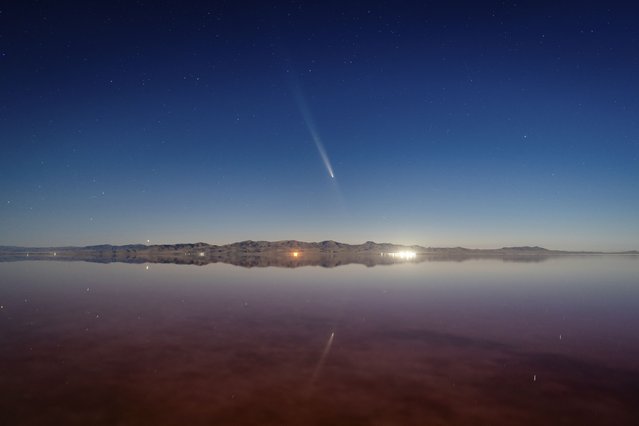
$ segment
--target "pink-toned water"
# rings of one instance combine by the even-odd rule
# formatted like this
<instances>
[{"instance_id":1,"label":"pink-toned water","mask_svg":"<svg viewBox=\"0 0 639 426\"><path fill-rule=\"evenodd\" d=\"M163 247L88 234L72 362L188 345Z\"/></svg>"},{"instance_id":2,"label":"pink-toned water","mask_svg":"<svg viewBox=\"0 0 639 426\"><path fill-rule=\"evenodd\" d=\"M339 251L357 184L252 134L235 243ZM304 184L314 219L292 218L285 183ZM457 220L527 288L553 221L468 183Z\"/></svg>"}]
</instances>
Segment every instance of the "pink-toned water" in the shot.
<instances>
[{"instance_id":1,"label":"pink-toned water","mask_svg":"<svg viewBox=\"0 0 639 426\"><path fill-rule=\"evenodd\" d=\"M243 268L219 263L205 266L106 264L78 262L0 262L0 425L243 425L511 425L516 424L639 425L639 261L638 257L570 257L523 263L488 260L447 261L367 267L352 264L335 268Z\"/></svg>"}]
</instances>

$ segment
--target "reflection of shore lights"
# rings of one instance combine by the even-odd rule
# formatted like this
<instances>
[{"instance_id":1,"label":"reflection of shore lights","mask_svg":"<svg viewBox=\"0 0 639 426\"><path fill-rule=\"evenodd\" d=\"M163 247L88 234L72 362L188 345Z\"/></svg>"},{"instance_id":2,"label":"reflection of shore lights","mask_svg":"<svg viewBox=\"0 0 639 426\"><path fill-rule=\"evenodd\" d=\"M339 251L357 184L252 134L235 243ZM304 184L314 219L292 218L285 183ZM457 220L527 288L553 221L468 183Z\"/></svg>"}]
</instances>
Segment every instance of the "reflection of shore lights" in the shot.
<instances>
[{"instance_id":1,"label":"reflection of shore lights","mask_svg":"<svg viewBox=\"0 0 639 426\"><path fill-rule=\"evenodd\" d=\"M411 251L399 251L401 252L389 253L388 254L389 256L394 258L398 258L404 260L408 260L416 258L416 253Z\"/></svg>"},{"instance_id":2,"label":"reflection of shore lights","mask_svg":"<svg viewBox=\"0 0 639 426\"><path fill-rule=\"evenodd\" d=\"M297 252L292 252L292 256L295 257L299 257L299 252L295 251Z\"/></svg>"}]
</instances>

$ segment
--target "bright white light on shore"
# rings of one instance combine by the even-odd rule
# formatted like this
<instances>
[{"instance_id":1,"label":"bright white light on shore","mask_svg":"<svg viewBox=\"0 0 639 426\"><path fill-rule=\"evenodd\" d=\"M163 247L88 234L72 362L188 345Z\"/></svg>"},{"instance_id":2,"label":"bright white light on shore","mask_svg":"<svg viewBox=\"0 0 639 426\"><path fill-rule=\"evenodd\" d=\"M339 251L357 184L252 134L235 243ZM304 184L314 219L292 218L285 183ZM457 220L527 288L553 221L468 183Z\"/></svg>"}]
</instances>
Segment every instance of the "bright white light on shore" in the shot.
<instances>
[{"instance_id":1,"label":"bright white light on shore","mask_svg":"<svg viewBox=\"0 0 639 426\"><path fill-rule=\"evenodd\" d=\"M408 260L416 258L416 252L410 251L399 251L401 252L388 253L389 256L394 258L398 258L404 260Z\"/></svg>"},{"instance_id":2,"label":"bright white light on shore","mask_svg":"<svg viewBox=\"0 0 639 426\"><path fill-rule=\"evenodd\" d=\"M199 256L201 257L205 256L205 252L199 252Z\"/></svg>"},{"instance_id":3,"label":"bright white light on shore","mask_svg":"<svg viewBox=\"0 0 639 426\"><path fill-rule=\"evenodd\" d=\"M299 257L299 252L295 251L297 252L292 252L292 256L295 257Z\"/></svg>"}]
</instances>

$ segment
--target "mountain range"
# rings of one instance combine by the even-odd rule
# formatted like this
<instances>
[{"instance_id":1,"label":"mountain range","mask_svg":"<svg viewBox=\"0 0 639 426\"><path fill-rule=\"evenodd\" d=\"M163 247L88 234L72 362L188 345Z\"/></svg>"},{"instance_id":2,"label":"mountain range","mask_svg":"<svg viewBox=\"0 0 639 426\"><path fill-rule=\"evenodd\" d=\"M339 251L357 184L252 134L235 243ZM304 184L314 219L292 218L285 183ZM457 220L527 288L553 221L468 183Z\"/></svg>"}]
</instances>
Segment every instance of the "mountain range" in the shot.
<instances>
[{"instance_id":1,"label":"mountain range","mask_svg":"<svg viewBox=\"0 0 639 426\"><path fill-rule=\"evenodd\" d=\"M248 240L224 245L214 245L201 242L195 243L150 245L139 244L119 245L102 244L79 247L30 247L0 246L0 261L31 260L76 260L96 262L160 263L195 264L201 265L220 262L244 266L276 266L293 267L309 265L332 266L354 263L364 264L370 266L403 262L415 262L445 260L453 260L460 261L475 258L500 258L506 261L537 262L556 256L577 255L639 255L639 251L616 252L612 253L596 252L551 250L537 246L505 247L498 249L472 249L461 247L443 248L414 245L410 246L369 241L362 244L348 244L330 240L318 242L306 242L294 240L274 241L256 241Z\"/></svg>"}]
</instances>

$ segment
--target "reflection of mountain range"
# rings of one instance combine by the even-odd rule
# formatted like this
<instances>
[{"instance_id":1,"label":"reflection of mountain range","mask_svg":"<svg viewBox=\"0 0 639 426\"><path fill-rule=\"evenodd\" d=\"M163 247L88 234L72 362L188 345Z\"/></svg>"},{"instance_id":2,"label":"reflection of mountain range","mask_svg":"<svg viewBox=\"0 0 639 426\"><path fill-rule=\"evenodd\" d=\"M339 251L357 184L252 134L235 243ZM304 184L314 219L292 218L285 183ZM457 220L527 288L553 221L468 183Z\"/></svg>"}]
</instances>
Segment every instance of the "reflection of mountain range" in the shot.
<instances>
[{"instance_id":1,"label":"reflection of mountain range","mask_svg":"<svg viewBox=\"0 0 639 426\"><path fill-rule=\"evenodd\" d=\"M303 242L291 240L273 242L249 240L220 246L203 243L163 245L98 245L82 247L52 247L42 248L0 247L0 261L25 260L77 260L97 262L158 263L193 264L201 265L220 262L249 267L262 267L269 266L292 267L315 265L330 267L353 263L371 266L382 264L431 261L461 261L476 258L497 258L505 261L538 262L554 256L615 254L620 255L639 255L638 251L610 253L596 252L577 252L550 250L539 247L506 247L498 249L437 248L417 246L405 246L396 244L367 242L363 244L353 245L333 241L313 242Z\"/></svg>"}]
</instances>

